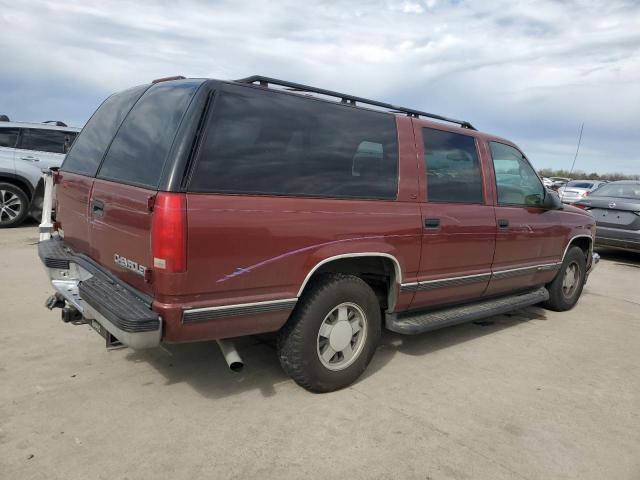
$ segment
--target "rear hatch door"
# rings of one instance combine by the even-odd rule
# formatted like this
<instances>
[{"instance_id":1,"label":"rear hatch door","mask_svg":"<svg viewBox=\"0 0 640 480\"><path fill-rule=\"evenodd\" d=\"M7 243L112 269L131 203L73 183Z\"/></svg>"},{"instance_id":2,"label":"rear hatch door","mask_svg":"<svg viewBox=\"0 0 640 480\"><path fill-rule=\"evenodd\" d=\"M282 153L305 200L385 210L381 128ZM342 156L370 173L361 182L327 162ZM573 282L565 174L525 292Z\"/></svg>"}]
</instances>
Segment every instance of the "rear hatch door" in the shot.
<instances>
[{"instance_id":1,"label":"rear hatch door","mask_svg":"<svg viewBox=\"0 0 640 480\"><path fill-rule=\"evenodd\" d=\"M89 235L90 209L90 199L95 176L102 160L111 142L127 114L149 85L143 85L115 94L106 99L87 122L65 159L58 176L56 192L56 220L59 225L59 233L64 236L65 242L78 253L91 256L91 247Z\"/></svg>"},{"instance_id":2,"label":"rear hatch door","mask_svg":"<svg viewBox=\"0 0 640 480\"><path fill-rule=\"evenodd\" d=\"M105 156L94 183L90 203L90 227L91 257L104 267L129 284L145 293L152 294L152 288L149 278L145 278L145 271L152 267L151 237L153 206L165 165L169 162L176 133L202 80L181 80L155 84L144 93L126 117Z\"/></svg>"}]
</instances>

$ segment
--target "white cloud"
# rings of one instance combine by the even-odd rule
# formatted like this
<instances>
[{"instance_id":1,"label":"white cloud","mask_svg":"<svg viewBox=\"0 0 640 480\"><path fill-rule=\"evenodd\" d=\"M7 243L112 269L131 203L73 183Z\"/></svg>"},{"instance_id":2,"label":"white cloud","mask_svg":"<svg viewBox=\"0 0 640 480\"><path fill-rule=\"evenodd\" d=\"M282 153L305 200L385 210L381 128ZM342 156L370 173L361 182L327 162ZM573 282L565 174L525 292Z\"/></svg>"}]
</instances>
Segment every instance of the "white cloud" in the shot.
<instances>
[{"instance_id":1,"label":"white cloud","mask_svg":"<svg viewBox=\"0 0 640 480\"><path fill-rule=\"evenodd\" d=\"M575 144L577 126L585 121L585 153L577 162L586 169L640 171L637 105L640 101L640 6L623 0L558 2L550 0L523 3L500 0L492 2L381 1L308 3L289 0L279 2L183 1L153 3L29 0L14 2L0 0L0 61L4 68L0 84L0 111L13 104L12 117L21 117L47 107L47 93L56 94L48 85L72 82L84 102L91 97L93 105L74 110L77 121L84 121L102 94L171 74L233 78L259 73L373 97L467 119L483 129L492 130L521 144L540 167L562 162ZM13 95L21 81L37 87L41 101L34 105Z\"/></svg>"}]
</instances>

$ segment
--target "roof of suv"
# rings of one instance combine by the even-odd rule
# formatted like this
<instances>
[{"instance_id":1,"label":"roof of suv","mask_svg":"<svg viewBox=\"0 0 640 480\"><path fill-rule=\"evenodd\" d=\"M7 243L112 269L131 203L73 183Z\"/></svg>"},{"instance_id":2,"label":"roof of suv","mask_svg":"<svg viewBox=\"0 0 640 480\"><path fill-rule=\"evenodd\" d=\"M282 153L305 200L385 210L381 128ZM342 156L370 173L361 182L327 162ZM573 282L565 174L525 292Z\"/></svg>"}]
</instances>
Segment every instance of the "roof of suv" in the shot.
<instances>
[{"instance_id":1,"label":"roof of suv","mask_svg":"<svg viewBox=\"0 0 640 480\"><path fill-rule=\"evenodd\" d=\"M80 132L81 129L79 128L67 126L65 127L56 125L52 123L42 123L20 122L4 121L0 121L0 128L33 128L49 130L69 131L76 132Z\"/></svg>"}]
</instances>

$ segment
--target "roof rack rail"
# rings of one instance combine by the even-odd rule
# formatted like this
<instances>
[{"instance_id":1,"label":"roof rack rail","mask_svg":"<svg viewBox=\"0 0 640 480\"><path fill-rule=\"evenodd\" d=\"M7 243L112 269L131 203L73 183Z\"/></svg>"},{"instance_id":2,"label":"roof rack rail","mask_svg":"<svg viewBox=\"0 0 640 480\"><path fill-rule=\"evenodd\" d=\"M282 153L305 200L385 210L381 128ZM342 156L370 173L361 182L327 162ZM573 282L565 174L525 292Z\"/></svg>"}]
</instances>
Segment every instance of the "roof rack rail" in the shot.
<instances>
[{"instance_id":1,"label":"roof rack rail","mask_svg":"<svg viewBox=\"0 0 640 480\"><path fill-rule=\"evenodd\" d=\"M405 113L409 116L417 118L421 116L424 117L457 124L464 128L476 130L471 123L417 110L355 96L328 90L291 82L258 75L254 75L249 77L237 80L235 82L251 84L258 82L260 86L267 87L271 84L289 88L291 91L315 93L341 99L341 103L345 103L356 106L356 102L388 109L395 113Z\"/></svg>"},{"instance_id":2,"label":"roof rack rail","mask_svg":"<svg viewBox=\"0 0 640 480\"><path fill-rule=\"evenodd\" d=\"M69 126L67 124L61 121L53 120L47 120L49 121L45 121L42 123L49 124L53 124L56 126L65 127Z\"/></svg>"}]
</instances>

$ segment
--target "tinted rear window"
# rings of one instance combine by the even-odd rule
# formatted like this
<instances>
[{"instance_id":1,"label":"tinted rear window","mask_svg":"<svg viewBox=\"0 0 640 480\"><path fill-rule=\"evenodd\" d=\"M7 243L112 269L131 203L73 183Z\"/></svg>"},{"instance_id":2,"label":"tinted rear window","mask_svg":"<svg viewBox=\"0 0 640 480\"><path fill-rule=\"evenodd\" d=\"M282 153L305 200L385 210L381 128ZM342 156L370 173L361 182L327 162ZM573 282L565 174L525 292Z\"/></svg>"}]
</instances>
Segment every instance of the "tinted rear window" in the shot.
<instances>
[{"instance_id":1,"label":"tinted rear window","mask_svg":"<svg viewBox=\"0 0 640 480\"><path fill-rule=\"evenodd\" d=\"M15 147L17 141L18 133L18 128L0 128L0 147Z\"/></svg>"},{"instance_id":2,"label":"tinted rear window","mask_svg":"<svg viewBox=\"0 0 640 480\"><path fill-rule=\"evenodd\" d=\"M202 82L201 80L159 83L150 88L135 105L122 124L107 153L98 175L101 178L150 187L157 187L165 161L182 118L196 90Z\"/></svg>"},{"instance_id":3,"label":"tinted rear window","mask_svg":"<svg viewBox=\"0 0 640 480\"><path fill-rule=\"evenodd\" d=\"M582 188L589 189L593 187L593 183L587 182L573 181L566 183L566 187L568 188L572 187L577 188Z\"/></svg>"},{"instance_id":4,"label":"tinted rear window","mask_svg":"<svg viewBox=\"0 0 640 480\"><path fill-rule=\"evenodd\" d=\"M422 128L423 136L427 182L427 199L431 202L469 203L483 203L482 178L474 138L470 136L428 128Z\"/></svg>"},{"instance_id":5,"label":"tinted rear window","mask_svg":"<svg viewBox=\"0 0 640 480\"><path fill-rule=\"evenodd\" d=\"M56 130L38 129L23 129L20 144L18 148L46 152L62 154L66 153L73 142L76 135L75 132L68 132Z\"/></svg>"},{"instance_id":6,"label":"tinted rear window","mask_svg":"<svg viewBox=\"0 0 640 480\"><path fill-rule=\"evenodd\" d=\"M597 197L604 196L624 198L640 200L640 183L614 183L616 182L604 185L596 190L595 190L591 197Z\"/></svg>"},{"instance_id":7,"label":"tinted rear window","mask_svg":"<svg viewBox=\"0 0 640 480\"><path fill-rule=\"evenodd\" d=\"M139 86L111 96L101 105L87 123L69 151L62 166L62 170L93 176L95 175L98 168L108 146L127 113L145 90L148 86Z\"/></svg>"},{"instance_id":8,"label":"tinted rear window","mask_svg":"<svg viewBox=\"0 0 640 480\"><path fill-rule=\"evenodd\" d=\"M304 98L294 95L237 87L223 94L217 99L190 185L190 191L329 197L390 199L396 197L398 165L395 119L392 115Z\"/></svg>"}]
</instances>

